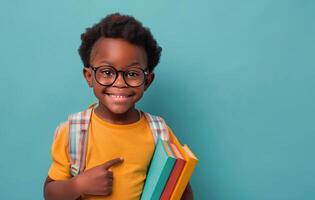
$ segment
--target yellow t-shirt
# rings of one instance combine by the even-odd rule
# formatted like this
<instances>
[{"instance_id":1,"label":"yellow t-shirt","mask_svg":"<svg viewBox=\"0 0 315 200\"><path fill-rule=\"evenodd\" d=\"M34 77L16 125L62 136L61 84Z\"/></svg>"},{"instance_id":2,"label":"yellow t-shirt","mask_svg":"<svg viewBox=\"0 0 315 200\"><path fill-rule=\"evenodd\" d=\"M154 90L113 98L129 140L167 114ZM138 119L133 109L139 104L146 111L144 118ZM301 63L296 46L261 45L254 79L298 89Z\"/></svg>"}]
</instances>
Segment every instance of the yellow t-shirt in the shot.
<instances>
[{"instance_id":1,"label":"yellow t-shirt","mask_svg":"<svg viewBox=\"0 0 315 200\"><path fill-rule=\"evenodd\" d=\"M86 195L83 199L94 200L138 200L140 197L146 177L147 171L155 146L152 134L148 123L145 117L143 115L140 120L132 124L122 125L112 124L105 121L100 118L93 112L89 129L87 153L86 156L86 170L104 163L114 158L123 157L124 159L123 163L111 167L114 175L112 195L108 196L94 196ZM69 124L65 123L59 130L52 145L52 163L48 175L52 180L66 180L71 178L70 171L70 161L68 147L68 136ZM171 135L173 136L173 132L169 129Z\"/></svg>"}]
</instances>

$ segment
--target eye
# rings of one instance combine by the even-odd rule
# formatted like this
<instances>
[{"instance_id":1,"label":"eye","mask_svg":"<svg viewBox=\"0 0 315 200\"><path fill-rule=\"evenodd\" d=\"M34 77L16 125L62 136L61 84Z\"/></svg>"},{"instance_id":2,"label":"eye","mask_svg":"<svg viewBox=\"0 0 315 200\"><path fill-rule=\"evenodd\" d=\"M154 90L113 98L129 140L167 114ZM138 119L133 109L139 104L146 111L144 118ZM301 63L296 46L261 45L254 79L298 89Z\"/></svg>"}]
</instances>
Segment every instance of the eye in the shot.
<instances>
[{"instance_id":1,"label":"eye","mask_svg":"<svg viewBox=\"0 0 315 200\"><path fill-rule=\"evenodd\" d=\"M101 69L100 72L103 77L111 77L115 75L115 73L112 69L108 69L104 68L106 69Z\"/></svg>"},{"instance_id":2,"label":"eye","mask_svg":"<svg viewBox=\"0 0 315 200\"><path fill-rule=\"evenodd\" d=\"M139 72L135 71L128 71L127 76L130 77L136 77L140 75Z\"/></svg>"},{"instance_id":3,"label":"eye","mask_svg":"<svg viewBox=\"0 0 315 200\"><path fill-rule=\"evenodd\" d=\"M143 76L143 72L141 70L135 69L131 69L133 70L128 70L126 73L127 78L132 79L141 79Z\"/></svg>"}]
</instances>

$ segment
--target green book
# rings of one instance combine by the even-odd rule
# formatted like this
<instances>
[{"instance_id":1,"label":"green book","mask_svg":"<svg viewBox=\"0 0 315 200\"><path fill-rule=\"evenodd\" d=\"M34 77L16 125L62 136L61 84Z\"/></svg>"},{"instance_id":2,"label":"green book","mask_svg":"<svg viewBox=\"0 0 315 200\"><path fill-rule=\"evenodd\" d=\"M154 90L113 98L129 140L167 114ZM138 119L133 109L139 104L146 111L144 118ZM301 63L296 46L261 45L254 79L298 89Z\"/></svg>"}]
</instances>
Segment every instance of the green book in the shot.
<instances>
[{"instance_id":1,"label":"green book","mask_svg":"<svg viewBox=\"0 0 315 200\"><path fill-rule=\"evenodd\" d=\"M141 200L159 200L165 186L172 170L175 163L176 159L168 142L164 141L159 138L156 146L147 175L146 182L145 180L144 188L142 193Z\"/></svg>"}]
</instances>

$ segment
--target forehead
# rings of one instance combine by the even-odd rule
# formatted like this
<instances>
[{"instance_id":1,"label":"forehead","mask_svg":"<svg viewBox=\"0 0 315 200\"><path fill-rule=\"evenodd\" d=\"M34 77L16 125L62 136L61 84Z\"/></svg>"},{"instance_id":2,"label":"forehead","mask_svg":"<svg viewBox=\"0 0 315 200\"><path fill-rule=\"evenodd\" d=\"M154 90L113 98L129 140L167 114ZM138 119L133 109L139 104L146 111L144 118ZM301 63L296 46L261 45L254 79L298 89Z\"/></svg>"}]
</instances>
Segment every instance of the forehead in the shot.
<instances>
[{"instance_id":1,"label":"forehead","mask_svg":"<svg viewBox=\"0 0 315 200\"><path fill-rule=\"evenodd\" d=\"M99 38L93 46L90 56L90 63L94 66L105 64L110 64L116 66L126 66L132 63L137 62L146 67L147 60L146 59L146 52L142 47L132 44L126 40L113 38Z\"/></svg>"}]
</instances>

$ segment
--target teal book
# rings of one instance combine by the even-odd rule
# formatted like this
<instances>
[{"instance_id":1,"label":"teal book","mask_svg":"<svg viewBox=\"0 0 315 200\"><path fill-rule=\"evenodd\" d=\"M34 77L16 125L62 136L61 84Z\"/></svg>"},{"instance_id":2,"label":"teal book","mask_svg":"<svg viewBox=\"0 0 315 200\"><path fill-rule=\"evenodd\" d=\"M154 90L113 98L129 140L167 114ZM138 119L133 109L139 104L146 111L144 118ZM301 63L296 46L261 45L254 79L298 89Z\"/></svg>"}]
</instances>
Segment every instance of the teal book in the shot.
<instances>
[{"instance_id":1,"label":"teal book","mask_svg":"<svg viewBox=\"0 0 315 200\"><path fill-rule=\"evenodd\" d=\"M162 193L169 177L175 163L176 159L168 142L164 141L159 138L152 158L150 166L148 170L147 176L141 198L141 200L159 200Z\"/></svg>"}]
</instances>

